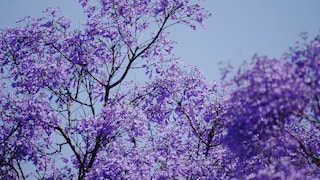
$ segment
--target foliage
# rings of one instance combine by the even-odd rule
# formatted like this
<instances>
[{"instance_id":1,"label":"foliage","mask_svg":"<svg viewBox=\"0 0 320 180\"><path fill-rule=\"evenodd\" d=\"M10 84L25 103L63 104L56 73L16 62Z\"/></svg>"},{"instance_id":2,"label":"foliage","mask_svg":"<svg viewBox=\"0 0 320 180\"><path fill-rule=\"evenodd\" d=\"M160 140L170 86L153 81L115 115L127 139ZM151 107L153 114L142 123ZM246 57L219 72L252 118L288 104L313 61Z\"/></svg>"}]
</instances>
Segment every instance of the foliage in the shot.
<instances>
[{"instance_id":1,"label":"foliage","mask_svg":"<svg viewBox=\"0 0 320 180\"><path fill-rule=\"evenodd\" d=\"M186 65L172 55L172 49L175 42L169 39L169 26L183 24L195 29L197 24L202 24L208 13L195 2L187 0L103 0L95 2L79 0L88 18L82 31L70 29L70 21L67 17L59 16L59 10L48 8L44 17L36 18L27 17L18 22L17 27L2 30L0 42L0 85L0 179L26 179L30 178L43 179L230 179L234 178L247 179L313 179L319 177L320 157L319 131L320 111L320 37L316 38L309 43L299 44L281 58L255 57L251 64L245 66L229 81L224 83L208 82L199 68ZM130 76L133 71L141 71L146 78L146 83L137 82Z\"/></svg>"},{"instance_id":2,"label":"foliage","mask_svg":"<svg viewBox=\"0 0 320 180\"><path fill-rule=\"evenodd\" d=\"M23 18L15 28L8 28L2 31L0 44L1 82L1 99L0 174L1 178L76 178L80 179L113 178L140 178L195 177L206 176L211 170L218 167L211 161L204 161L213 153L212 148L216 146L215 136L219 131L213 132L220 117L219 101L211 101L215 96L216 87L212 84L206 84L204 79L196 69L189 70L171 56L171 51L174 42L168 38L168 27L177 24L184 24L194 29L197 23L203 24L203 20L209 15L200 6L186 0L132 0L128 1L114 0L102 0L97 3L80 0L88 19L83 30L71 30L69 18L58 15L59 10L48 8L42 18ZM146 85L140 85L130 82L129 72L138 68L150 79ZM190 105L195 105L202 103L197 109L190 109ZM206 121L199 121L197 117L207 116ZM190 125L180 129L177 125L184 125ZM209 110L217 110L214 114ZM210 120L216 118L216 123ZM203 166L197 166L200 161Z\"/></svg>"},{"instance_id":3,"label":"foliage","mask_svg":"<svg viewBox=\"0 0 320 180\"><path fill-rule=\"evenodd\" d=\"M283 179L290 178L298 179L307 177L310 178L319 176L320 151L319 140L320 131L319 127L320 117L319 85L320 81L319 70L319 62L320 42L318 37L309 43L303 44L298 44L290 52L279 59L273 59L266 57L256 57L251 65L237 74L234 79L236 86L235 90L230 96L227 112L230 121L227 125L228 133L224 138L225 143L239 160L236 163L238 167L236 175L242 174L251 178L279 178Z\"/></svg>"}]
</instances>

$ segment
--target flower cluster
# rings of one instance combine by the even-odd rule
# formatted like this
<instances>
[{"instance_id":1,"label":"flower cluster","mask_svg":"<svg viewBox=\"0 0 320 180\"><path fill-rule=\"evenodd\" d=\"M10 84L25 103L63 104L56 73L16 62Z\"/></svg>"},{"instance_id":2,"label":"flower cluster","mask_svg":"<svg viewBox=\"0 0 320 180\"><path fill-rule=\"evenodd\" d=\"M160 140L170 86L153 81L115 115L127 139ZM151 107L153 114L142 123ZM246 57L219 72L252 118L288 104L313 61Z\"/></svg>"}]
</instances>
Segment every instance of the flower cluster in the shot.
<instances>
[{"instance_id":1,"label":"flower cluster","mask_svg":"<svg viewBox=\"0 0 320 180\"><path fill-rule=\"evenodd\" d=\"M151 177L158 179L165 178L199 178L212 177L224 174L221 163L225 152L220 142L220 138L224 131L224 119L225 113L223 103L223 98L219 96L218 87L218 83L207 83L198 68L194 68L184 67L177 60L164 66L158 67L158 71L161 75L156 78L144 87L137 87L132 90L130 99L133 105L137 108L141 109L147 119L148 132L141 144L144 144L143 148L153 154L153 162L150 166L153 173Z\"/></svg>"},{"instance_id":2,"label":"flower cluster","mask_svg":"<svg viewBox=\"0 0 320 180\"><path fill-rule=\"evenodd\" d=\"M168 38L170 25L183 24L193 27L198 23L203 24L203 20L209 15L195 2L184 0L107 0L95 1L79 0L87 16L87 20L82 29L76 30L71 29L69 18L59 15L59 9L48 8L44 11L45 15L39 18L26 17L18 21L17 27L1 30L0 52L1 94L0 109L1 115L0 146L0 178L22 178L35 177L40 179L51 178L114 178L118 177L135 178L160 177L160 170L164 171L161 164L166 160L159 144L159 151L154 151L153 145L161 142L161 132L152 133L157 130L156 123L171 121L176 117L168 116L165 102L160 106L144 103L133 106L139 101L154 101L154 93L141 97L132 90L130 86L123 88L125 80L132 69L142 69L152 80L152 76L162 77L157 66L166 65L170 60L174 42ZM202 132L201 139L205 139L208 149L206 153L209 157L209 145L213 139L213 133L207 136ZM152 82L148 88L153 87L159 93L167 90L159 83ZM207 124L214 117L208 112L204 112ZM178 134L162 134L167 137L177 135L176 140L171 142L179 141ZM199 95L189 92L184 99ZM164 152L169 141L165 141L161 146ZM159 102L167 97L157 94ZM178 66L168 71L180 71ZM197 82L201 88L204 80ZM178 85L186 89L188 85ZM173 153L170 160L174 161ZM179 107L175 101L176 110ZM169 170L175 170L172 165ZM184 112L180 110L180 117Z\"/></svg>"},{"instance_id":3,"label":"flower cluster","mask_svg":"<svg viewBox=\"0 0 320 180\"><path fill-rule=\"evenodd\" d=\"M278 172L275 174L261 175L261 177L273 177L273 175L287 177L293 171L300 171L297 175L310 177L320 175L316 172L319 167L319 148L318 144L319 134L319 82L319 62L320 42L317 38L307 45L301 45L292 49L290 53L285 55L279 59L272 59L265 57L261 57L255 58L252 64L244 70L239 72L234 79L236 87L229 100L227 113L230 120L227 126L228 133L224 138L224 142L239 159L239 167L243 167L238 174L242 173L245 176L255 172L259 169L264 172L269 168L275 169L269 172Z\"/></svg>"},{"instance_id":4,"label":"flower cluster","mask_svg":"<svg viewBox=\"0 0 320 180\"><path fill-rule=\"evenodd\" d=\"M188 66L173 56L172 51L175 42L169 38L169 27L176 24L183 24L193 28L198 24L202 25L208 13L193 0L79 0L88 18L82 29L74 30L70 28L70 21L66 16L59 17L59 9L46 8L44 17L36 18L25 17L18 22L17 27L1 30L0 37L0 179L7 179L207 179L230 179L234 178L249 179L313 179L320 176L320 41L319 36L307 44L299 44L281 58L255 57L252 63L246 66L236 74L232 80L226 83L208 82L198 67ZM142 72L147 78L145 83L133 81L130 74L133 69Z\"/></svg>"}]
</instances>

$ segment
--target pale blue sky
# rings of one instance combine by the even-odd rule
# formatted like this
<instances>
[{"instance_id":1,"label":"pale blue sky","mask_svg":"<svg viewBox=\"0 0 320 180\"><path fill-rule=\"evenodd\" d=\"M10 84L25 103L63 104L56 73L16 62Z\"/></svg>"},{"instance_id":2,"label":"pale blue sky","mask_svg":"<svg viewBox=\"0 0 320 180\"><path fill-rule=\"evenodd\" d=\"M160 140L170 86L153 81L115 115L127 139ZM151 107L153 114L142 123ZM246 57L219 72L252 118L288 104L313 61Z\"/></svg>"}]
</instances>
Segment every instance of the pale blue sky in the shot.
<instances>
[{"instance_id":1,"label":"pale blue sky","mask_svg":"<svg viewBox=\"0 0 320 180\"><path fill-rule=\"evenodd\" d=\"M312 38L319 33L320 25L320 0L206 0L204 7L212 13L212 17L207 20L207 29L203 30L193 31L181 26L177 26L173 29L171 37L178 42L174 51L175 55L181 57L181 59L189 64L198 65L203 69L206 76L209 80L217 80L220 78L218 62L222 61L226 62L230 62L237 67L245 60L250 60L252 56L256 53L260 55L268 55L272 57L280 57L282 53L286 52L299 38L300 32L305 31L309 33L309 37ZM84 16L77 0L9 0L0 2L0 28L4 28L8 26L14 26L15 20L26 15L37 16L42 15L42 10L49 6L55 7L60 6L62 14L72 17L74 27L79 27L81 20Z\"/></svg>"}]
</instances>

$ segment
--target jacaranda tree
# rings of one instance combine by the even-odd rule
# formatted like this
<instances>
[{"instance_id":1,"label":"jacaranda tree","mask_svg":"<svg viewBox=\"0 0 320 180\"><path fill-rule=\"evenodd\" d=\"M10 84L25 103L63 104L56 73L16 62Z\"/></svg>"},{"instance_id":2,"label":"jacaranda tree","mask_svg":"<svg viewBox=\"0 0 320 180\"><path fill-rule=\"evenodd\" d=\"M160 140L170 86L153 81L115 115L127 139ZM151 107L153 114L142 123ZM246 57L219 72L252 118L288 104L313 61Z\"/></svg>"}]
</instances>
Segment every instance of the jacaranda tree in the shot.
<instances>
[{"instance_id":1,"label":"jacaranda tree","mask_svg":"<svg viewBox=\"0 0 320 180\"><path fill-rule=\"evenodd\" d=\"M43 17L35 18L27 17L18 22L17 27L4 29L0 33L0 175L0 179L216 179L291 179L313 179L320 176L320 48L320 37L308 43L299 45L281 58L255 57L251 64L245 66L231 80L221 83L207 81L199 68L186 65L171 54L174 42L168 38L170 27L177 24L184 24L194 29L210 15L193 0L101 0L97 1L79 0L87 16L86 22L81 29L71 29L69 18L59 15L59 10L48 8ZM141 82L132 77L133 71L145 80Z\"/></svg>"},{"instance_id":2,"label":"jacaranda tree","mask_svg":"<svg viewBox=\"0 0 320 180\"><path fill-rule=\"evenodd\" d=\"M88 19L81 30L70 29L70 19L59 15L58 9L46 9L44 18L23 18L15 28L8 28L1 31L0 52L1 76L0 111L1 118L0 129L0 179L24 179L30 177L39 178L76 179L129 178L133 179L187 177L192 178L205 177L219 171L220 153L214 150L220 148L217 138L221 132L223 112L218 97L216 84L206 82L197 68L187 68L171 55L173 41L168 38L168 27L177 24L183 24L195 29L197 22L201 24L208 15L196 2L184 0L106 0L89 2L85 0L80 1ZM138 85L128 76L133 69L138 69L146 74L149 83Z\"/></svg>"},{"instance_id":3,"label":"jacaranda tree","mask_svg":"<svg viewBox=\"0 0 320 180\"><path fill-rule=\"evenodd\" d=\"M228 133L223 139L224 143L231 149L229 157L230 163L236 167L232 176L252 179L318 179L320 176L320 129L320 36L308 43L298 43L289 53L284 54L282 58L276 59L265 57L255 57L252 63L246 66L244 70L240 70L233 80L234 90L230 95L229 101L226 109L227 113L228 122L226 126Z\"/></svg>"}]
</instances>

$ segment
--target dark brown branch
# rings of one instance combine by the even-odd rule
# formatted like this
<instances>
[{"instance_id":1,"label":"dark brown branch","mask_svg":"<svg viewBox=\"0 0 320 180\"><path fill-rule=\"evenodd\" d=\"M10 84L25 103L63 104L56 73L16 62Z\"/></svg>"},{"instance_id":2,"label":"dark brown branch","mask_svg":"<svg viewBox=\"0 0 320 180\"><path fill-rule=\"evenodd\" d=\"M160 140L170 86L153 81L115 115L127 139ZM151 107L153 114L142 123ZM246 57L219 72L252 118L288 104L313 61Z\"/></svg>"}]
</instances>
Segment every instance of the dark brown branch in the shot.
<instances>
[{"instance_id":1,"label":"dark brown branch","mask_svg":"<svg viewBox=\"0 0 320 180\"><path fill-rule=\"evenodd\" d=\"M54 128L59 131L62 135L72 150L76 157L80 165L84 163L83 162L81 158L80 154L77 149L72 142L70 138L66 132L64 132L64 131L61 127L58 126Z\"/></svg>"},{"instance_id":2,"label":"dark brown branch","mask_svg":"<svg viewBox=\"0 0 320 180\"><path fill-rule=\"evenodd\" d=\"M21 178L25 180L26 178L24 174L21 166L19 162L17 162L18 167L21 174Z\"/></svg>"},{"instance_id":3,"label":"dark brown branch","mask_svg":"<svg viewBox=\"0 0 320 180\"><path fill-rule=\"evenodd\" d=\"M180 106L181 110L182 113L187 117L189 124L193 131L197 136L202 143L206 144L206 141L202 138L201 133L200 135L194 126L193 127L192 121L190 117L184 110L181 104L182 103L177 104Z\"/></svg>"},{"instance_id":4,"label":"dark brown branch","mask_svg":"<svg viewBox=\"0 0 320 180\"><path fill-rule=\"evenodd\" d=\"M137 53L133 53L132 57L129 60L129 62L124 72L120 78L115 82L109 86L110 89L116 86L122 82L125 78L131 67L132 63L146 51L154 44L159 37L162 32L164 29L166 24L169 19L170 16L166 16L162 25L156 35L152 40L146 47L136 54ZM138 49L137 47L136 52Z\"/></svg>"},{"instance_id":5,"label":"dark brown branch","mask_svg":"<svg viewBox=\"0 0 320 180\"><path fill-rule=\"evenodd\" d=\"M101 138L102 138L99 134L96 138L96 139L95 143L96 141L94 148L91 153L91 157L88 165L88 169L90 169L92 166L97 155L99 149L101 145Z\"/></svg>"},{"instance_id":6,"label":"dark brown branch","mask_svg":"<svg viewBox=\"0 0 320 180\"><path fill-rule=\"evenodd\" d=\"M300 147L305 154L306 156L307 154L308 158L311 158L312 162L316 164L318 166L320 166L320 159L318 157L314 156L314 154L307 148L309 147L306 147L302 140L295 134L287 130L285 130L289 135L297 141Z\"/></svg>"}]
</instances>

